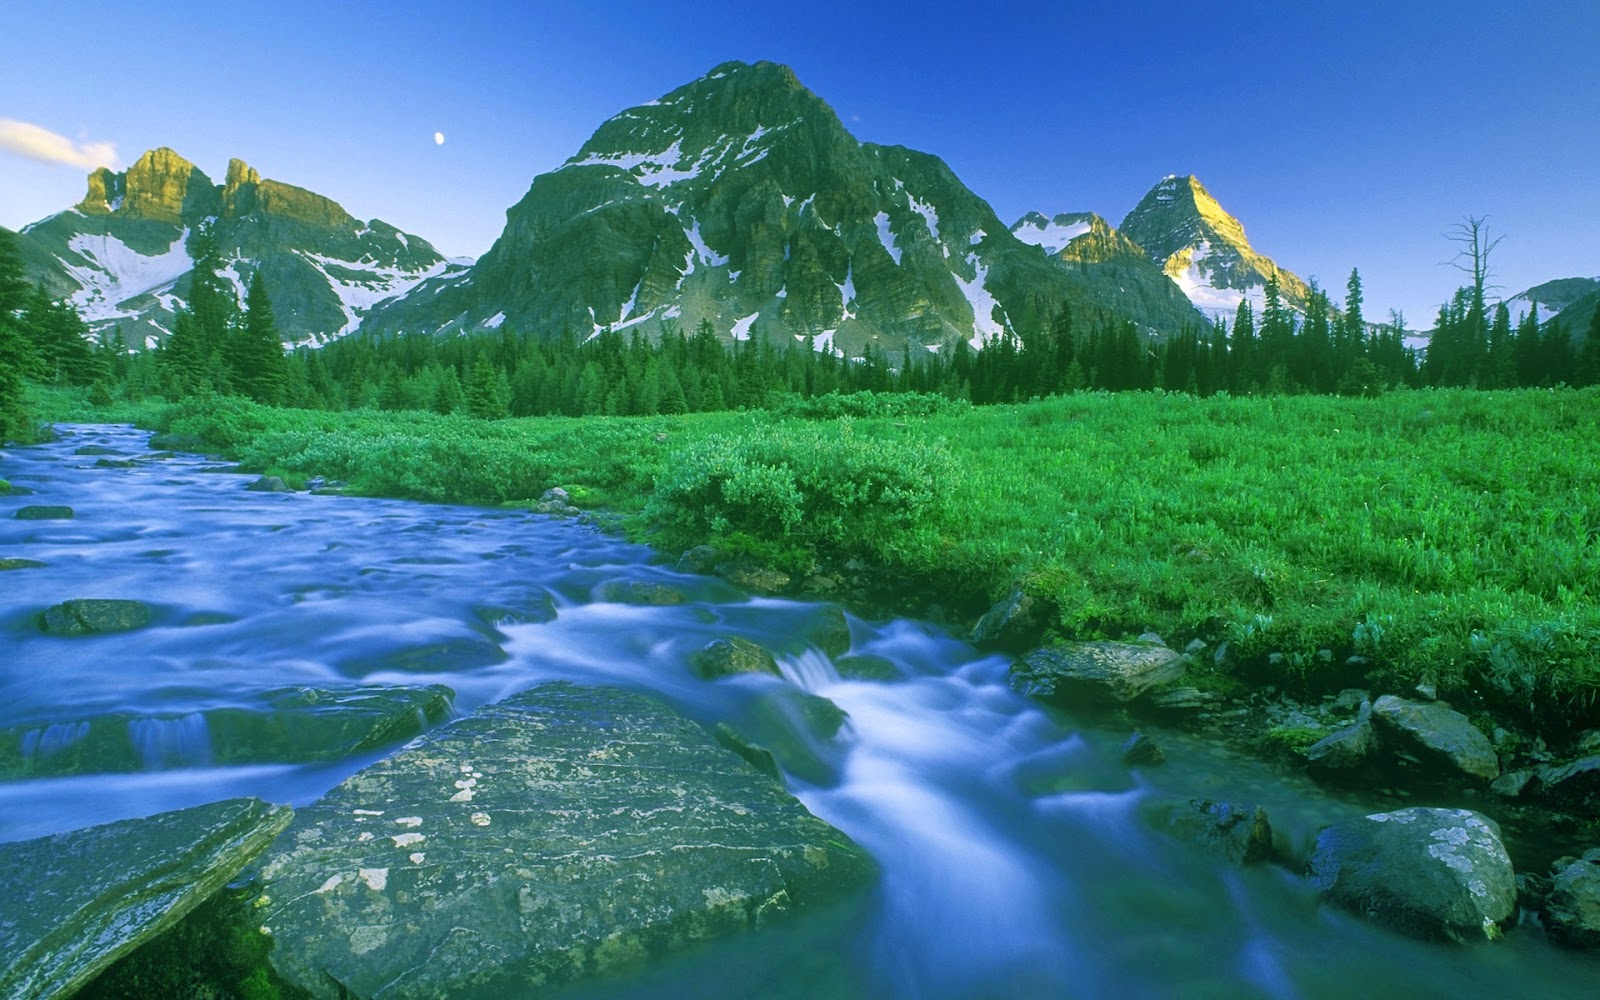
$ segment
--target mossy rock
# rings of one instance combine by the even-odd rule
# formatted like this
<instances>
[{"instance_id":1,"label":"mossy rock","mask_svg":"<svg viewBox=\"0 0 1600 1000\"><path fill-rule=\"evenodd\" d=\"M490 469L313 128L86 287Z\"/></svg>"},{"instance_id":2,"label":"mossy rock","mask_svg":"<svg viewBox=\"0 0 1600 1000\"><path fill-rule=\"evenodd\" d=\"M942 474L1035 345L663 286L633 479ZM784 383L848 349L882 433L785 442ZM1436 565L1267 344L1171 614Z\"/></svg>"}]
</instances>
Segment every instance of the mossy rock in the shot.
<instances>
[{"instance_id":1,"label":"mossy rock","mask_svg":"<svg viewBox=\"0 0 1600 1000\"><path fill-rule=\"evenodd\" d=\"M740 637L728 637L713 640L691 656L690 664L696 675L703 679L712 680L732 675L750 673L764 673L776 676L782 675L772 654L758 644Z\"/></svg>"},{"instance_id":2,"label":"mossy rock","mask_svg":"<svg viewBox=\"0 0 1600 1000\"><path fill-rule=\"evenodd\" d=\"M64 505L28 505L17 509L14 516L18 520L69 520L74 518L75 513L72 507Z\"/></svg>"},{"instance_id":3,"label":"mossy rock","mask_svg":"<svg viewBox=\"0 0 1600 1000\"><path fill-rule=\"evenodd\" d=\"M144 627L150 622L151 608L140 601L121 599L75 599L47 608L40 616L40 627L45 632L58 635L89 635L130 631Z\"/></svg>"}]
</instances>

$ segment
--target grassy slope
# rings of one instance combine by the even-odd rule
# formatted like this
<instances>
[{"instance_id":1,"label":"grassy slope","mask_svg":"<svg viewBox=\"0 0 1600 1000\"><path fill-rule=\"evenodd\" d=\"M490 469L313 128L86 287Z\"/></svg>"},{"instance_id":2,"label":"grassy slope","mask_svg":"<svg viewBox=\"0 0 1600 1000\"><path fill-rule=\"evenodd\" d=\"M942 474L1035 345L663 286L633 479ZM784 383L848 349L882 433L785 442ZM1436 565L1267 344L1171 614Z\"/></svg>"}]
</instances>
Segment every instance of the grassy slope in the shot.
<instances>
[{"instance_id":1,"label":"grassy slope","mask_svg":"<svg viewBox=\"0 0 1600 1000\"><path fill-rule=\"evenodd\" d=\"M490 423L409 413L326 414L196 402L143 412L143 422L200 435L249 465L348 480L367 493L497 504L537 496L551 485L566 485L581 505L603 505L627 515L630 529L670 550L721 538L793 569L859 558L970 603L991 601L1019 583L1045 608L1052 630L1067 637L1120 636L1154 628L1176 646L1192 637L1229 642L1232 655L1225 678L1328 689L1355 682L1394 687L1435 680L1442 695L1534 728L1595 724L1600 655L1600 391L1427 391L1361 401L1320 397L1209 399L1157 394L1080 395L1015 406L931 412L876 405L889 415L819 420L760 413L644 418L535 419ZM1370 663L1345 667L1353 653Z\"/></svg>"}]
</instances>

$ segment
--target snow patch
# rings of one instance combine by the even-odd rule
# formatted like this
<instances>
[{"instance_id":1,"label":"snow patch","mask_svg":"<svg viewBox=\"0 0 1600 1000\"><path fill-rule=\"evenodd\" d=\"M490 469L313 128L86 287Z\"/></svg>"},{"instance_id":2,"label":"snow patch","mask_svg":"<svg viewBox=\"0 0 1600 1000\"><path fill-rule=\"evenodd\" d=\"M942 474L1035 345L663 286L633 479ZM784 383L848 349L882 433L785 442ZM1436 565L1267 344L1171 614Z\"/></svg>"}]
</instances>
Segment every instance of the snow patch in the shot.
<instances>
[{"instance_id":1,"label":"snow patch","mask_svg":"<svg viewBox=\"0 0 1600 1000\"><path fill-rule=\"evenodd\" d=\"M719 254L712 250L701 235L699 223L697 219L690 228L686 230L685 234L692 246L699 261L713 267L725 266L730 258Z\"/></svg>"},{"instance_id":2,"label":"snow patch","mask_svg":"<svg viewBox=\"0 0 1600 1000\"><path fill-rule=\"evenodd\" d=\"M853 279L853 261L847 265L847 274L844 283L835 283L840 292L842 301L842 314L841 323L856 318L857 314L848 309L850 305L856 298L856 291Z\"/></svg>"},{"instance_id":3,"label":"snow patch","mask_svg":"<svg viewBox=\"0 0 1600 1000\"><path fill-rule=\"evenodd\" d=\"M921 201L908 192L907 197L909 207L923 217L932 238L936 241L941 241L937 211L931 203Z\"/></svg>"},{"instance_id":4,"label":"snow patch","mask_svg":"<svg viewBox=\"0 0 1600 1000\"><path fill-rule=\"evenodd\" d=\"M999 304L991 292L985 287L988 268L975 254L968 254L965 261L973 268L975 276L970 280L964 279L959 273L950 272L974 312L973 337L968 341L973 348L981 350L987 342L1004 335L1006 331L1004 324L994 318L994 313Z\"/></svg>"},{"instance_id":5,"label":"snow patch","mask_svg":"<svg viewBox=\"0 0 1600 1000\"><path fill-rule=\"evenodd\" d=\"M1051 220L1042 224L1037 221L1032 221L1015 229L1013 233L1020 242L1043 247L1048 255L1055 256L1074 240L1090 231L1092 225L1087 221L1064 224Z\"/></svg>"},{"instance_id":6,"label":"snow patch","mask_svg":"<svg viewBox=\"0 0 1600 1000\"><path fill-rule=\"evenodd\" d=\"M483 322L482 327L490 329L497 329L504 323L506 316L503 311L496 314Z\"/></svg>"},{"instance_id":7,"label":"snow patch","mask_svg":"<svg viewBox=\"0 0 1600 1000\"><path fill-rule=\"evenodd\" d=\"M889 216L884 211L879 211L874 218L879 241L892 258L898 267L901 263L903 252L897 245L894 235L891 230Z\"/></svg>"},{"instance_id":8,"label":"snow patch","mask_svg":"<svg viewBox=\"0 0 1600 1000\"><path fill-rule=\"evenodd\" d=\"M70 259L61 259L61 263L80 286L80 291L72 295L70 301L87 323L134 316L135 312L122 308L124 302L172 283L192 268L193 264L184 245L191 231L186 227L165 251L152 255L140 254L116 237L108 234L77 234L68 240L68 248L83 264L74 264Z\"/></svg>"},{"instance_id":9,"label":"snow patch","mask_svg":"<svg viewBox=\"0 0 1600 1000\"><path fill-rule=\"evenodd\" d=\"M754 322L759 316L759 312L753 313L734 322L731 333L733 339L743 341L749 340L751 335L750 331Z\"/></svg>"},{"instance_id":10,"label":"snow patch","mask_svg":"<svg viewBox=\"0 0 1600 1000\"><path fill-rule=\"evenodd\" d=\"M423 282L446 274L452 267L459 266L459 259L441 260L426 269L414 270L362 261L350 262L308 251L296 250L296 254L317 270L328 283L346 317L346 323L331 336L342 337L358 329L362 318L375 304L406 294ZM465 271L449 279L457 281L467 280L469 276ZM442 282L432 293L437 294L446 286ZM340 273L331 273L330 267L337 268Z\"/></svg>"}]
</instances>

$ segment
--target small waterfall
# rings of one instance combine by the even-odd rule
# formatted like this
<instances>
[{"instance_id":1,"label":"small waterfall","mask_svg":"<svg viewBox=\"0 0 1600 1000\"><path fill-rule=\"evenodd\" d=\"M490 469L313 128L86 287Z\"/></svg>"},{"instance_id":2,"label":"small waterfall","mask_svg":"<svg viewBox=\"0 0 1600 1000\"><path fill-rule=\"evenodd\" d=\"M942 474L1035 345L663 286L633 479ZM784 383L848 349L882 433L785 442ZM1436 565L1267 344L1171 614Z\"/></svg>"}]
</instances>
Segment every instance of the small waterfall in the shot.
<instances>
[{"instance_id":1,"label":"small waterfall","mask_svg":"<svg viewBox=\"0 0 1600 1000\"><path fill-rule=\"evenodd\" d=\"M783 678L802 690L813 693L841 682L841 675L828 657L816 649L808 649L799 655L778 658L778 665Z\"/></svg>"},{"instance_id":2,"label":"small waterfall","mask_svg":"<svg viewBox=\"0 0 1600 1000\"><path fill-rule=\"evenodd\" d=\"M212 759L210 734L205 715L198 712L175 718L151 718L131 720L128 724L128 736L146 770L157 770L173 767L210 765Z\"/></svg>"},{"instance_id":3,"label":"small waterfall","mask_svg":"<svg viewBox=\"0 0 1600 1000\"><path fill-rule=\"evenodd\" d=\"M90 726L88 721L67 723L57 723L38 729L30 730L23 734L20 745L21 755L25 760L37 757L47 758L77 743L87 736Z\"/></svg>"}]
</instances>

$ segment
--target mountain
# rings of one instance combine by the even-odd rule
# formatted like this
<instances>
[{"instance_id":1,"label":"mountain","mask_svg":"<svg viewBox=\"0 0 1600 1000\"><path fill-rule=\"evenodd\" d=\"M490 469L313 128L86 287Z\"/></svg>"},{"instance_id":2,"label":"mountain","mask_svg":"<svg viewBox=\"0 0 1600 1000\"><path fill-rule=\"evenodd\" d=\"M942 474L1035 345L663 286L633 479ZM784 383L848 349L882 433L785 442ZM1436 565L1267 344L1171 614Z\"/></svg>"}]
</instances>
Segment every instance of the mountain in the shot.
<instances>
[{"instance_id":1,"label":"mountain","mask_svg":"<svg viewBox=\"0 0 1600 1000\"><path fill-rule=\"evenodd\" d=\"M1148 326L1165 331L1175 331L1196 318L1195 307L1173 280L1146 256L1145 250L1094 212L1064 213L1049 217L1032 211L1012 225L1011 233L1022 242L1041 247L1055 263L1094 285L1097 301L1120 313L1144 318Z\"/></svg>"},{"instance_id":2,"label":"mountain","mask_svg":"<svg viewBox=\"0 0 1600 1000\"><path fill-rule=\"evenodd\" d=\"M1591 297L1600 290L1600 277L1591 278L1573 277L1549 281L1520 292L1505 301L1513 323L1531 311L1537 310L1536 321L1542 324L1586 297ZM1587 327L1588 318L1586 314L1578 325Z\"/></svg>"},{"instance_id":3,"label":"mountain","mask_svg":"<svg viewBox=\"0 0 1600 1000\"><path fill-rule=\"evenodd\" d=\"M780 64L729 62L681 88L612 117L561 167L535 178L526 195L507 211L506 227L492 248L468 272L436 278L373 313L364 331L452 333L506 327L541 335L593 336L604 328L653 330L670 318L690 332L704 319L722 336L745 339L757 328L855 356L871 345L883 351L936 350L1040 330L1064 304L1084 319L1109 313L1093 277L1061 267L1013 236L984 201L964 186L939 158L912 150L860 142L845 129L835 112ZM1172 314L1131 314L1145 327L1170 327Z\"/></svg>"},{"instance_id":4,"label":"mountain","mask_svg":"<svg viewBox=\"0 0 1600 1000\"><path fill-rule=\"evenodd\" d=\"M1209 317L1232 319L1240 302L1249 299L1259 318L1267 279L1276 273L1285 304L1302 309L1310 293L1305 281L1252 249L1241 223L1227 212L1193 175L1183 177L1169 176L1156 183L1118 227L1123 235L1137 243L1176 282L1193 304Z\"/></svg>"},{"instance_id":5,"label":"mountain","mask_svg":"<svg viewBox=\"0 0 1600 1000\"><path fill-rule=\"evenodd\" d=\"M240 160L230 161L223 184L214 184L199 168L168 148L147 151L123 173L97 168L88 178L87 193L79 205L24 228L17 244L30 271L52 294L70 299L95 332L118 328L129 345L154 344L165 337L186 294L192 264L187 243L202 223L211 223L227 264L225 271L242 304L251 276L259 270L266 283L281 334L289 342L318 343L355 331L367 311L378 302L402 294L425 279L463 270L467 262L446 262L431 245L382 221L359 222L332 200L301 188L264 178Z\"/></svg>"}]
</instances>

